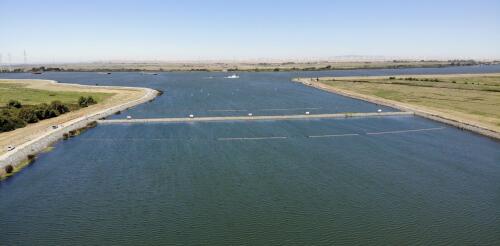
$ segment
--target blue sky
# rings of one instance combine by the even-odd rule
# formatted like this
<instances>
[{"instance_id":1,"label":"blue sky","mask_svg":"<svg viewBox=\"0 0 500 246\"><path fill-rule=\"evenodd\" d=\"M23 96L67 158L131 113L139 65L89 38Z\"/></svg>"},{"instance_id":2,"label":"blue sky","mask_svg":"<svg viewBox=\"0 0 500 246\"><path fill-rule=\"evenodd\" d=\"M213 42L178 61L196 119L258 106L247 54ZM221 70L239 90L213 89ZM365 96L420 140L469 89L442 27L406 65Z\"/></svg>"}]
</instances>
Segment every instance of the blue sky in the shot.
<instances>
[{"instance_id":1,"label":"blue sky","mask_svg":"<svg viewBox=\"0 0 500 246\"><path fill-rule=\"evenodd\" d=\"M488 0L467 1L459 0L423 0L419 1L371 0L331 1L325 0L251 0L243 1L201 0L165 1L93 0L80 1L44 0L0 0L0 52L5 63L10 52L13 62L23 62L23 49L27 52L29 62L67 62L121 60L227 60L266 59L325 59L337 56L352 55L420 58L500 58L500 1Z\"/></svg>"}]
</instances>

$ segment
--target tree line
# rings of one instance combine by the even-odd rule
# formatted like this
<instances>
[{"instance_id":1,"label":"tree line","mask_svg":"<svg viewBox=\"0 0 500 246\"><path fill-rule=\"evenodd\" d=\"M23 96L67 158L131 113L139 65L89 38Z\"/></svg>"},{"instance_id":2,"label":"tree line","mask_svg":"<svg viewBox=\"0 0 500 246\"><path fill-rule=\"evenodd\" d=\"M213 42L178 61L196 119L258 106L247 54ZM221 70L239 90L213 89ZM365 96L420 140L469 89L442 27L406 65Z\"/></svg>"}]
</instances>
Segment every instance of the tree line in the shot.
<instances>
[{"instance_id":1,"label":"tree line","mask_svg":"<svg viewBox=\"0 0 500 246\"><path fill-rule=\"evenodd\" d=\"M10 100L0 111L0 132L7 132L24 127L29 124L38 122L42 120L53 118L71 111L86 107L97 103L91 96L85 97L81 96L78 100L78 104L65 104L58 100L50 102L50 104L44 103L36 105L24 105L20 102L16 100Z\"/></svg>"}]
</instances>

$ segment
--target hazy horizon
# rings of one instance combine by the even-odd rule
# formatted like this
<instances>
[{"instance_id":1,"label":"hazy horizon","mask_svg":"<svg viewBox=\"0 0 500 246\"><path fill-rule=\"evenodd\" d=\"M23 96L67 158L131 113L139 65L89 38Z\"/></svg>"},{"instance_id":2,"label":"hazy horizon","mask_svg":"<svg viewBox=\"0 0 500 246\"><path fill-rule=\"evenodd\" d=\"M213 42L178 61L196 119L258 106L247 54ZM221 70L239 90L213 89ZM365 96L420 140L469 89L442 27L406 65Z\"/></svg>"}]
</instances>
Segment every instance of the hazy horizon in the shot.
<instances>
[{"instance_id":1,"label":"hazy horizon","mask_svg":"<svg viewBox=\"0 0 500 246\"><path fill-rule=\"evenodd\" d=\"M3 63L21 64L25 62L24 50L28 64L53 63L105 62L111 61L134 62L144 61L153 62L256 61L286 61L348 59L352 56L362 59L499 59L500 55L500 19L499 14L500 2L487 0L477 1L436 1L402 2L393 0L371 1L328 1L324 0L302 1L280 1L267 2L262 0L247 2L207 1L112 1L100 2L95 0L71 2L57 0L40 2L32 0L3 0L0 4L0 52Z\"/></svg>"}]
</instances>

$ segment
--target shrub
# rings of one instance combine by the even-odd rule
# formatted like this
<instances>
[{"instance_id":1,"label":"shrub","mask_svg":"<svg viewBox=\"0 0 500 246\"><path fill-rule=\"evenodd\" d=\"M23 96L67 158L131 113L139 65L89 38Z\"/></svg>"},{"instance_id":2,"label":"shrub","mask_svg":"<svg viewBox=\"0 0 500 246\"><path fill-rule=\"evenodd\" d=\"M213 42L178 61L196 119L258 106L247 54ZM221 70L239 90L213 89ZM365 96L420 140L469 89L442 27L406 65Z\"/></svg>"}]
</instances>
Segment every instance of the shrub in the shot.
<instances>
[{"instance_id":1,"label":"shrub","mask_svg":"<svg viewBox=\"0 0 500 246\"><path fill-rule=\"evenodd\" d=\"M89 96L87 99L87 103L90 105L96 104L97 102L98 101L94 101L96 100L92 98L94 97Z\"/></svg>"},{"instance_id":2,"label":"shrub","mask_svg":"<svg viewBox=\"0 0 500 246\"><path fill-rule=\"evenodd\" d=\"M6 173L10 174L11 173L15 170L14 169L12 165L7 165L5 168Z\"/></svg>"},{"instance_id":3,"label":"shrub","mask_svg":"<svg viewBox=\"0 0 500 246\"><path fill-rule=\"evenodd\" d=\"M6 132L14 130L17 128L20 128L26 126L26 122L16 117L10 117L0 116L0 132Z\"/></svg>"},{"instance_id":4,"label":"shrub","mask_svg":"<svg viewBox=\"0 0 500 246\"><path fill-rule=\"evenodd\" d=\"M43 104L37 105L34 110L35 113L38 119L41 120L47 119L59 116L59 115L64 113L69 112L69 110L67 106L59 103L58 101L55 101L50 104L52 105Z\"/></svg>"},{"instance_id":5,"label":"shrub","mask_svg":"<svg viewBox=\"0 0 500 246\"><path fill-rule=\"evenodd\" d=\"M81 96L78 100L78 105L81 107L87 107L88 105L87 106L87 101L85 97Z\"/></svg>"},{"instance_id":6,"label":"shrub","mask_svg":"<svg viewBox=\"0 0 500 246\"><path fill-rule=\"evenodd\" d=\"M29 108L24 108L19 111L18 117L24 121L28 123L35 123L39 121L39 119L37 116L35 109Z\"/></svg>"},{"instance_id":7,"label":"shrub","mask_svg":"<svg viewBox=\"0 0 500 246\"><path fill-rule=\"evenodd\" d=\"M37 105L34 107L35 113L39 119L45 119L44 115L44 111L48 108L48 105L44 103Z\"/></svg>"},{"instance_id":8,"label":"shrub","mask_svg":"<svg viewBox=\"0 0 500 246\"><path fill-rule=\"evenodd\" d=\"M37 156L33 154L29 154L27 157L29 161L33 161L36 157Z\"/></svg>"},{"instance_id":9,"label":"shrub","mask_svg":"<svg viewBox=\"0 0 500 246\"><path fill-rule=\"evenodd\" d=\"M5 132L10 131L15 129L14 124L11 119L1 116L0 117L0 132Z\"/></svg>"},{"instance_id":10,"label":"shrub","mask_svg":"<svg viewBox=\"0 0 500 246\"><path fill-rule=\"evenodd\" d=\"M59 115L59 112L55 110L47 108L41 111L42 116L43 117L39 119L47 119L51 118L56 117Z\"/></svg>"},{"instance_id":11,"label":"shrub","mask_svg":"<svg viewBox=\"0 0 500 246\"><path fill-rule=\"evenodd\" d=\"M47 109L45 113L46 113L47 117L47 118L51 118L59 116L59 112L57 110L51 109Z\"/></svg>"},{"instance_id":12,"label":"shrub","mask_svg":"<svg viewBox=\"0 0 500 246\"><path fill-rule=\"evenodd\" d=\"M87 106L92 105L97 103L91 96L85 97L81 96L78 101L78 105L81 107L89 107Z\"/></svg>"},{"instance_id":13,"label":"shrub","mask_svg":"<svg viewBox=\"0 0 500 246\"><path fill-rule=\"evenodd\" d=\"M22 105L19 101L15 100L11 100L7 103L7 107L10 108L21 108L22 106Z\"/></svg>"},{"instance_id":14,"label":"shrub","mask_svg":"<svg viewBox=\"0 0 500 246\"><path fill-rule=\"evenodd\" d=\"M60 101L52 101L49 107L51 108L49 109L55 110L61 114L63 114L70 111L69 108Z\"/></svg>"}]
</instances>

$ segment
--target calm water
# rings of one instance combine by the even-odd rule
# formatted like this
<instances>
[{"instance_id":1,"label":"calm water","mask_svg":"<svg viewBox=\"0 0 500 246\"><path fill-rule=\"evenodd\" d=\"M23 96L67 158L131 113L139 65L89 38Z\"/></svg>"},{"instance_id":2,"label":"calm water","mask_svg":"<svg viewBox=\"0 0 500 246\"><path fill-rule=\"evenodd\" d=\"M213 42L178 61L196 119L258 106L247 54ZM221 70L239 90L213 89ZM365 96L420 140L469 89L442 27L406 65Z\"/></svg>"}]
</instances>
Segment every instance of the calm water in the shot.
<instances>
[{"instance_id":1,"label":"calm water","mask_svg":"<svg viewBox=\"0 0 500 246\"><path fill-rule=\"evenodd\" d=\"M107 125L95 128L74 139L58 143L52 152L40 155L36 162L21 173L0 183L0 245L66 245L91 244L137 245L146 244L234 245L241 244L266 245L272 244L329 245L334 243L361 244L500 244L500 142L418 117L385 117L381 118L170 124ZM158 117L181 116L191 112L202 115L236 115L251 111L255 114L271 114L300 113L307 108L313 112L365 112L377 110L378 106L337 96L289 82L297 74L285 73L244 73L241 80L224 80L219 73L165 73L158 76L118 73L109 76L92 73L45 73L41 77L76 83L145 86L162 89L167 93L151 103L135 108L126 113L138 117ZM301 76L422 73L500 72L500 66L470 68L339 71L301 74ZM0 76L35 77L29 74L4 75ZM212 111L216 109L239 111ZM406 130L432 129L427 131Z\"/></svg>"}]
</instances>

